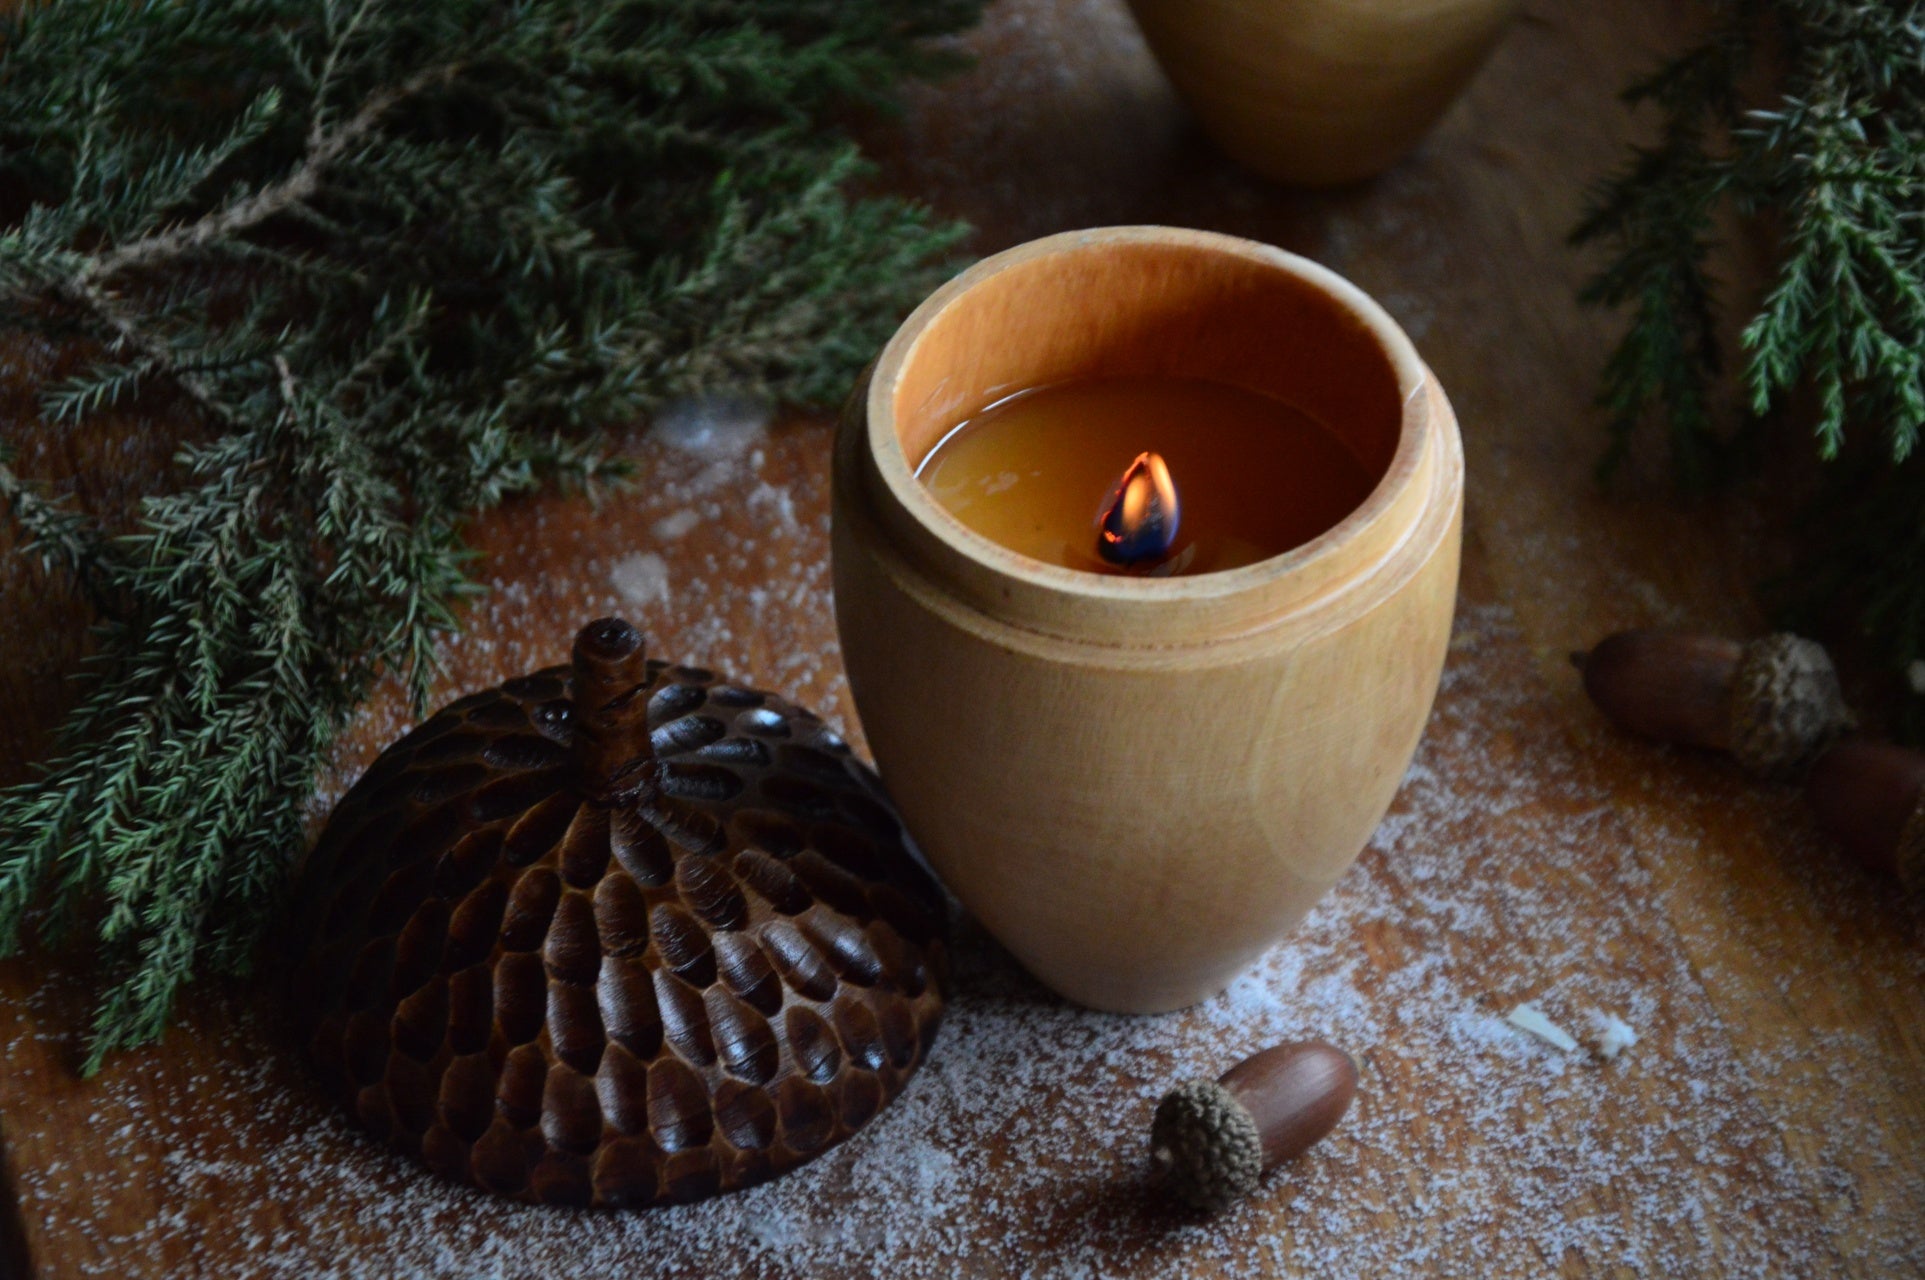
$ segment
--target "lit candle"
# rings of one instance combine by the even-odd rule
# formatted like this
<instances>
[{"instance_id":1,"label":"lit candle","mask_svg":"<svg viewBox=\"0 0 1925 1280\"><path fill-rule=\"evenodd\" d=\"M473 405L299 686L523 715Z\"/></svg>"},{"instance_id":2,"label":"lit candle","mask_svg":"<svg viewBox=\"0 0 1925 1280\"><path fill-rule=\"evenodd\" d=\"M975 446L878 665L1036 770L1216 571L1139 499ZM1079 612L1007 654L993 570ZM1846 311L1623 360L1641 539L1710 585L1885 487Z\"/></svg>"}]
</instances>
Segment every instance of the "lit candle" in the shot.
<instances>
[{"instance_id":1,"label":"lit candle","mask_svg":"<svg viewBox=\"0 0 1925 1280\"><path fill-rule=\"evenodd\" d=\"M1163 562L1172 554L1180 527L1180 502L1166 463L1160 454L1152 451L1139 454L1126 470L1100 516L1097 533L1097 551L1110 564L1135 567Z\"/></svg>"},{"instance_id":2,"label":"lit candle","mask_svg":"<svg viewBox=\"0 0 1925 1280\"><path fill-rule=\"evenodd\" d=\"M918 473L941 505L974 531L1033 559L1090 572L1147 576L1197 574L1236 568L1284 553L1320 535L1361 504L1374 484L1372 474L1341 440L1315 418L1278 398L1218 382L1159 376L1111 376L1071 381L1009 395L951 429L923 460Z\"/></svg>"},{"instance_id":3,"label":"lit candle","mask_svg":"<svg viewBox=\"0 0 1925 1280\"><path fill-rule=\"evenodd\" d=\"M1304 915L1351 863L1388 807L1429 711L1449 639L1464 483L1456 422L1440 386L1394 321L1345 280L1272 247L1177 227L1073 231L1003 251L946 284L903 323L850 401L837 438L834 472L834 601L850 691L885 784L933 870L984 927L1051 988L1101 1009L1168 1011L1211 995Z\"/></svg>"}]
</instances>

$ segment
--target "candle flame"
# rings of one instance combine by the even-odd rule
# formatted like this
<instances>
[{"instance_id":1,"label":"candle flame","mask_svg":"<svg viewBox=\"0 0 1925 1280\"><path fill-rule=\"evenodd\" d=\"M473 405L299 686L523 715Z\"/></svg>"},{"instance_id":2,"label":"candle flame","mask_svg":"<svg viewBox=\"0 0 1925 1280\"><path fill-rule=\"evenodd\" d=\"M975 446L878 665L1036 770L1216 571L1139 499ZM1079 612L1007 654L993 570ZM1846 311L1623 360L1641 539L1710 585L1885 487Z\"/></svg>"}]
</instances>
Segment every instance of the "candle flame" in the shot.
<instances>
[{"instance_id":1,"label":"candle flame","mask_svg":"<svg viewBox=\"0 0 1925 1280\"><path fill-rule=\"evenodd\" d=\"M1154 451L1139 454L1124 473L1103 512L1099 525L1098 550L1104 559L1118 565L1135 565L1167 556L1176 539L1180 516L1177 490L1164 459Z\"/></svg>"}]
</instances>

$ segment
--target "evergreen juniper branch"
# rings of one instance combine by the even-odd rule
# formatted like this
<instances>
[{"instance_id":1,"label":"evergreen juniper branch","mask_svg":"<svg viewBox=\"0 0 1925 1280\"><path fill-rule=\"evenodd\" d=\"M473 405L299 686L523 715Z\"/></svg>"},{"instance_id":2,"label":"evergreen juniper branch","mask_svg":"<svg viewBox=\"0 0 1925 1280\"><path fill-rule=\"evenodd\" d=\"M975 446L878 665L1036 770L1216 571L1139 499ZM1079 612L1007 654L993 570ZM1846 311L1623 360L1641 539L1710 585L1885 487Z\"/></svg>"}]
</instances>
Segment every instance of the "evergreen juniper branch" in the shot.
<instances>
[{"instance_id":1,"label":"evergreen juniper branch","mask_svg":"<svg viewBox=\"0 0 1925 1280\"><path fill-rule=\"evenodd\" d=\"M398 672L424 703L437 647L473 586L461 530L473 512L544 482L591 484L613 472L595 437L671 396L727 383L798 401L831 398L927 285L960 232L895 199L849 197L855 152L819 122L843 102L880 102L890 81L949 61L924 41L973 20L976 0L563 0L504 7L487 0L209 0L190 6L69 0L0 18L0 183L27 196L27 212L0 232L0 328L62 323L95 348L76 374L42 390L43 420L70 424L109 406L161 403L188 410L170 486L145 496L132 528L115 530L43 498L0 457L0 500L34 549L89 586L103 617L84 692L35 780L0 793L0 953L86 918L112 964L85 1064L159 1034L193 973L243 971L301 840L303 804L347 719L383 673Z\"/></svg>"},{"instance_id":2,"label":"evergreen juniper branch","mask_svg":"<svg viewBox=\"0 0 1925 1280\"><path fill-rule=\"evenodd\" d=\"M1925 657L1925 576L1917 571L1925 545L1925 474L1912 459L1925 423L1925 3L1841 3L1836 0L1716 0L1709 34L1632 88L1629 98L1658 108L1662 139L1598 189L1574 239L1606 244L1613 255L1584 290L1586 302L1631 311L1629 326L1605 369L1602 401L1611 411L1613 436L1607 468L1652 417L1668 424L1671 461L1681 481L1695 484L1724 447L1708 395L1719 375L1715 293L1704 270L1716 247L1710 232L1721 213L1770 217L1778 235L1774 274L1757 314L1742 326L1740 382L1751 414L1761 417L1810 392L1818 457L1831 463L1851 450L1884 454L1884 465L1832 463L1833 497L1809 526L1814 559L1802 570L1800 612L1808 623L1846 611L1897 670ZM1749 68L1768 48L1775 85L1761 97L1747 98Z\"/></svg>"}]
</instances>

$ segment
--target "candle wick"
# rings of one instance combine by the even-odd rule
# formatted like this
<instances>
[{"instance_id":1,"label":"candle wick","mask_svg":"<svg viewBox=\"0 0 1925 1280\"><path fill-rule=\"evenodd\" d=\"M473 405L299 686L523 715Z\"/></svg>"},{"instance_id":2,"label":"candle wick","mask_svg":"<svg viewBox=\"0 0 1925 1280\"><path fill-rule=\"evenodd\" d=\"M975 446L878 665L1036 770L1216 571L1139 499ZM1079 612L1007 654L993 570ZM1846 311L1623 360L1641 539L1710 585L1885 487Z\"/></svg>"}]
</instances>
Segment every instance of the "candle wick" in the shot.
<instances>
[{"instance_id":1,"label":"candle wick","mask_svg":"<svg viewBox=\"0 0 1925 1280\"><path fill-rule=\"evenodd\" d=\"M1135 567L1167 557L1175 542L1180 522L1180 505L1176 488L1164 459L1156 452L1143 452L1128 466L1111 496L1099 521L1097 548L1103 559L1118 566Z\"/></svg>"}]
</instances>

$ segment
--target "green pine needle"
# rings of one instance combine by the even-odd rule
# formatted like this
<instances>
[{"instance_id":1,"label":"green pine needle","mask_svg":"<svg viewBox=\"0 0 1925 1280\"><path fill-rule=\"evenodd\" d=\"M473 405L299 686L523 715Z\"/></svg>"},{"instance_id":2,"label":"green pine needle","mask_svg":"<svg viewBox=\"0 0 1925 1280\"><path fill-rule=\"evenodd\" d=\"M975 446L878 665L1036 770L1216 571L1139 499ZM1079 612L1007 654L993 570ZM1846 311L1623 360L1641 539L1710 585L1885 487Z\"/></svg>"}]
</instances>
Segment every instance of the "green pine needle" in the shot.
<instances>
[{"instance_id":1,"label":"green pine needle","mask_svg":"<svg viewBox=\"0 0 1925 1280\"><path fill-rule=\"evenodd\" d=\"M613 473L595 439L673 396L724 387L793 402L830 402L939 271L963 232L900 200L849 196L862 159L825 121L854 104L883 105L896 81L954 65L935 38L974 21L979 0L158 0L59 0L0 18L0 185L25 211L0 229L0 328L59 328L92 349L80 372L42 389L42 431L157 397L193 420L167 488L145 496L132 529L112 530L45 497L0 454L0 504L24 533L24 550L74 578L100 613L99 646L57 749L33 781L0 793L0 954L88 919L110 964L86 1064L160 1035L193 974L245 971L302 841L302 809L347 720L384 672L400 671L419 705L432 685L435 646L473 590L462 530L474 512L545 483L590 484Z\"/></svg>"}]
</instances>

